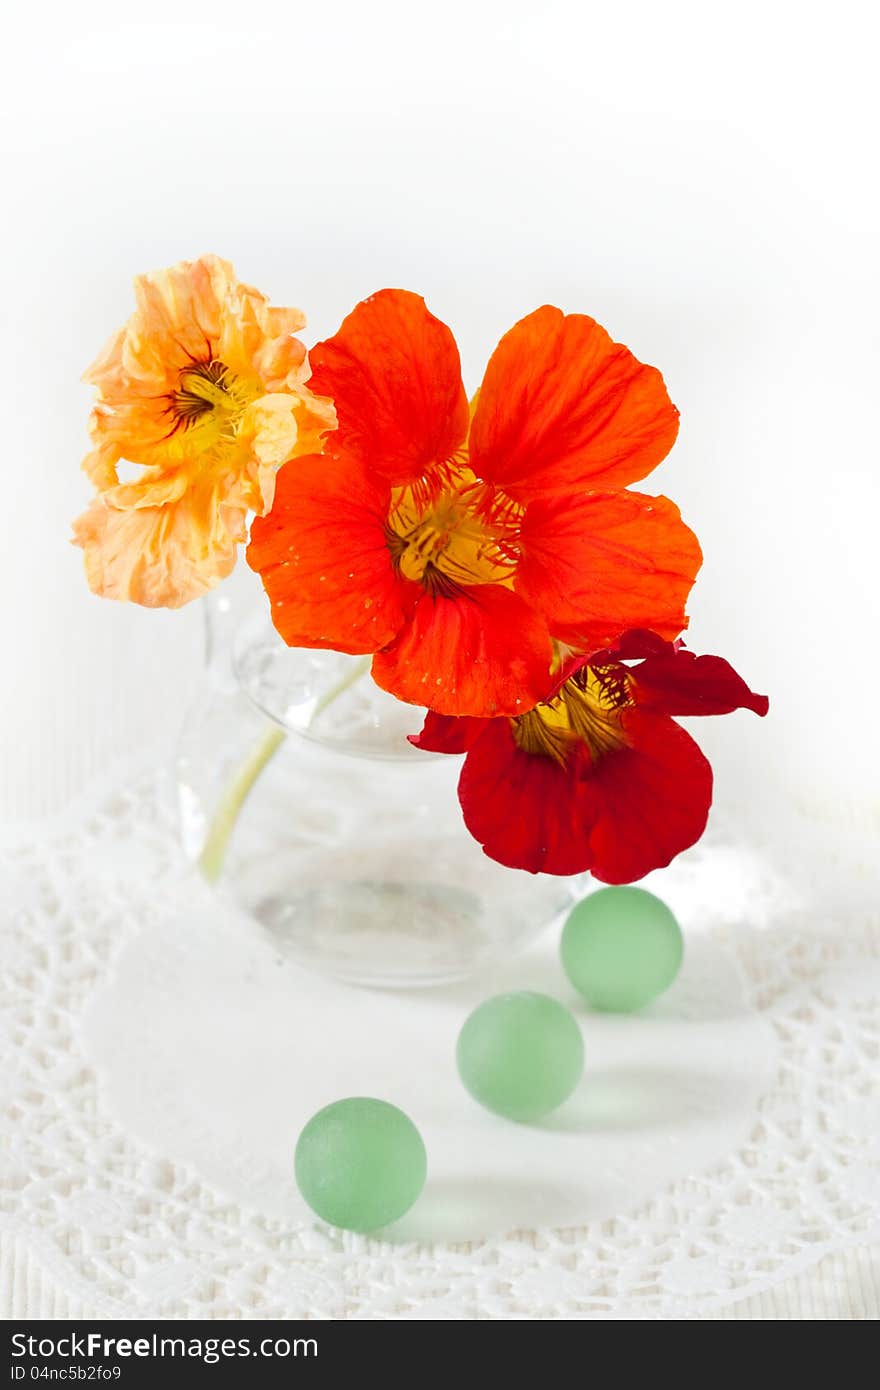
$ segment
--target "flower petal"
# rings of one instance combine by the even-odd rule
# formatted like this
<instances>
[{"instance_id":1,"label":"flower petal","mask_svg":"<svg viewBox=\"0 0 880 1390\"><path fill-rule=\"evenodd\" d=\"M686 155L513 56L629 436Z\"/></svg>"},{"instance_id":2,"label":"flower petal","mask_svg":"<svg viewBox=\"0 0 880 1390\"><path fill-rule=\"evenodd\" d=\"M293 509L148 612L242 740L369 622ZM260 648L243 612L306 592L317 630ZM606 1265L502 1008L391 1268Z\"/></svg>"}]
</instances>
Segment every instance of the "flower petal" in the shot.
<instances>
[{"instance_id":1,"label":"flower petal","mask_svg":"<svg viewBox=\"0 0 880 1390\"><path fill-rule=\"evenodd\" d=\"M631 707L622 713L622 725L628 744L599 758L591 770L586 784L592 794L590 846L592 857L591 873L605 883L622 884L637 880L649 872L667 865L676 855L697 841L705 828L712 797L712 773L710 765L692 738L669 717Z\"/></svg>"},{"instance_id":2,"label":"flower petal","mask_svg":"<svg viewBox=\"0 0 880 1390\"><path fill-rule=\"evenodd\" d=\"M543 306L519 322L503 337L488 364L470 434L470 452L475 473L499 485L518 500L596 487L621 486L645 477L669 452L678 432L678 412L671 403L660 372L639 362L626 347L615 343L592 318L579 314L565 316L553 306Z\"/></svg>"},{"instance_id":3,"label":"flower petal","mask_svg":"<svg viewBox=\"0 0 880 1390\"><path fill-rule=\"evenodd\" d=\"M321 452L326 434L335 428L336 416L332 401L314 396L308 388L299 387L296 392L273 392L259 398L249 405L243 415L239 441L251 450L260 463L277 467L295 455L305 456Z\"/></svg>"},{"instance_id":4,"label":"flower petal","mask_svg":"<svg viewBox=\"0 0 880 1390\"><path fill-rule=\"evenodd\" d=\"M452 596L423 593L409 622L392 645L373 659L373 676L378 684L405 702L429 706L439 714L485 716L525 712L546 694L550 683L551 645L547 628L538 615L510 590L496 585L468 586Z\"/></svg>"},{"instance_id":5,"label":"flower petal","mask_svg":"<svg viewBox=\"0 0 880 1390\"><path fill-rule=\"evenodd\" d=\"M488 719L464 716L460 717L440 715L429 709L426 714L423 728L419 734L408 736L408 741L422 750L455 754L465 753L487 727Z\"/></svg>"},{"instance_id":6,"label":"flower petal","mask_svg":"<svg viewBox=\"0 0 880 1390\"><path fill-rule=\"evenodd\" d=\"M340 426L331 443L341 452L355 452L391 485L401 485L419 478L435 464L446 460L463 443L468 427L468 405L461 379L459 353L450 330L429 312L420 296L401 290L386 289L361 302L344 321L338 333L309 352L312 374L308 384L314 393L334 399Z\"/></svg>"},{"instance_id":7,"label":"flower petal","mask_svg":"<svg viewBox=\"0 0 880 1390\"><path fill-rule=\"evenodd\" d=\"M138 479L131 483L119 483L104 490L103 499L107 506L121 511L138 508L163 506L178 501L191 484L192 478L189 469L184 464L168 468L145 468Z\"/></svg>"},{"instance_id":8,"label":"flower petal","mask_svg":"<svg viewBox=\"0 0 880 1390\"><path fill-rule=\"evenodd\" d=\"M564 766L547 757L523 752L515 742L509 720L493 720L466 756L459 783L459 797L466 825L488 856L507 867L564 875L583 872L591 866L593 854L590 844L590 793L581 775L585 750L573 749L573 758Z\"/></svg>"},{"instance_id":9,"label":"flower petal","mask_svg":"<svg viewBox=\"0 0 880 1390\"><path fill-rule=\"evenodd\" d=\"M639 705L672 715L721 715L745 707L763 718L769 710L768 697L754 693L724 658L711 655L697 656L687 649L679 648L671 658L655 657L646 659L634 672Z\"/></svg>"},{"instance_id":10,"label":"flower petal","mask_svg":"<svg viewBox=\"0 0 880 1390\"><path fill-rule=\"evenodd\" d=\"M681 519L678 508L669 499L621 490L534 501L527 506L521 525L521 558L516 571L516 590L542 610L553 635L586 653L611 643L629 628L646 627L665 637L675 637L686 625L685 604L702 559L698 540Z\"/></svg>"},{"instance_id":11,"label":"flower petal","mask_svg":"<svg viewBox=\"0 0 880 1390\"><path fill-rule=\"evenodd\" d=\"M745 707L763 717L769 710L768 697L754 693L726 660L714 655L698 656L681 645L662 641L652 632L633 631L628 633L611 649L592 658L594 664L602 664L603 658L613 661L631 661L641 658L640 664L631 668L638 706L670 715L722 715Z\"/></svg>"},{"instance_id":12,"label":"flower petal","mask_svg":"<svg viewBox=\"0 0 880 1390\"><path fill-rule=\"evenodd\" d=\"M274 503L268 515L254 520L246 560L260 575L272 605L273 623L290 646L327 647L353 654L373 653L393 640L403 625L417 589L395 573L383 530L388 507L388 489L371 477L360 462L350 458L311 456L284 465L277 475Z\"/></svg>"},{"instance_id":13,"label":"flower petal","mask_svg":"<svg viewBox=\"0 0 880 1390\"><path fill-rule=\"evenodd\" d=\"M244 414L241 427L242 437L249 444L257 458L262 464L278 466L291 457L297 444L298 428L295 410L297 401L295 397L286 393L276 392L262 397L250 404Z\"/></svg>"},{"instance_id":14,"label":"flower petal","mask_svg":"<svg viewBox=\"0 0 880 1390\"><path fill-rule=\"evenodd\" d=\"M170 363L180 364L212 354L224 334L226 318L239 293L246 295L249 287L240 286L230 263L214 255L205 255L192 262L183 261L171 267L137 276L134 283L137 310L130 322L122 346L121 368L135 378L165 374ZM87 379L102 388L106 382L96 378L94 366Z\"/></svg>"},{"instance_id":15,"label":"flower petal","mask_svg":"<svg viewBox=\"0 0 880 1390\"><path fill-rule=\"evenodd\" d=\"M149 607L176 608L206 593L231 571L235 563L237 544L246 539L246 510L230 504L211 479L199 479L160 505L140 504L120 508L109 503L110 492L99 496L74 523L74 542L84 549L87 579L92 590L103 597L127 600Z\"/></svg>"},{"instance_id":16,"label":"flower petal","mask_svg":"<svg viewBox=\"0 0 880 1390\"><path fill-rule=\"evenodd\" d=\"M119 460L119 454L117 449L111 445L103 443L88 453L82 463L82 469L97 490L102 491L117 485L119 481L117 467Z\"/></svg>"},{"instance_id":17,"label":"flower petal","mask_svg":"<svg viewBox=\"0 0 880 1390\"><path fill-rule=\"evenodd\" d=\"M259 343L253 354L253 368L269 390L283 390L306 381L310 373L306 348L294 335L305 326L305 315L298 309L278 307L267 307L263 313L266 335Z\"/></svg>"}]
</instances>

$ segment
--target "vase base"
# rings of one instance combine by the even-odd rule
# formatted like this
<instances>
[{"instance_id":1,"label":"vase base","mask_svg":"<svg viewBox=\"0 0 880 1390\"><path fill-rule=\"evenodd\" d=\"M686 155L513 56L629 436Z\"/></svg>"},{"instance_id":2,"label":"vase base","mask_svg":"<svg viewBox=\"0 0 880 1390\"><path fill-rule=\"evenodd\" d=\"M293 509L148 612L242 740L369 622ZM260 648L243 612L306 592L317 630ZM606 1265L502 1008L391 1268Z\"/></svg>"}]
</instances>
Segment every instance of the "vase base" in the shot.
<instances>
[{"instance_id":1,"label":"vase base","mask_svg":"<svg viewBox=\"0 0 880 1390\"><path fill-rule=\"evenodd\" d=\"M445 983L469 976L518 952L570 905L577 882L508 869L488 858L465 827L457 793L462 757L426 753L413 747L405 736L420 729L425 712L395 700L367 677L358 658L286 648L275 636L250 642L244 629L232 673L215 669L183 732L176 768L182 839L186 851L223 898L263 926L281 955L312 970L355 984L398 989Z\"/></svg>"},{"instance_id":2,"label":"vase base","mask_svg":"<svg viewBox=\"0 0 880 1390\"><path fill-rule=\"evenodd\" d=\"M274 889L249 896L247 880L239 876L230 887L230 896L267 931L278 954L306 968L351 984L380 988L423 988L462 980L507 957L529 943L567 907L571 900L570 886L554 880L530 881L528 894L512 894L513 883L488 895L474 885L363 876L349 879L328 878Z\"/></svg>"}]
</instances>

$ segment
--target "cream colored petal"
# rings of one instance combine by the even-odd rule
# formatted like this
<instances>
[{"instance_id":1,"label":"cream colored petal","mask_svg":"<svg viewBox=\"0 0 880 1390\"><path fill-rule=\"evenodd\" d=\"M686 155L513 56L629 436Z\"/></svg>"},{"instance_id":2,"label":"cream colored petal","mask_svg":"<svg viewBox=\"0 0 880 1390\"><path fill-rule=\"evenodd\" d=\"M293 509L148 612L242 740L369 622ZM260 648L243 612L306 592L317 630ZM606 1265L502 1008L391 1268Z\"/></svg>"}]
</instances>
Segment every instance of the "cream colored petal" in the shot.
<instances>
[{"instance_id":1,"label":"cream colored petal","mask_svg":"<svg viewBox=\"0 0 880 1390\"><path fill-rule=\"evenodd\" d=\"M286 394L277 393L263 396L248 407L243 423L242 438L247 442L261 464L279 466L292 456L297 445L298 427L296 412L298 403L296 398Z\"/></svg>"},{"instance_id":2,"label":"cream colored petal","mask_svg":"<svg viewBox=\"0 0 880 1390\"><path fill-rule=\"evenodd\" d=\"M229 504L259 515L265 515L271 507L274 497L276 473L275 466L260 463L254 455L249 455L235 478L230 480L226 496Z\"/></svg>"},{"instance_id":3,"label":"cream colored petal","mask_svg":"<svg viewBox=\"0 0 880 1390\"><path fill-rule=\"evenodd\" d=\"M103 498L98 498L74 524L74 542L83 548L87 579L92 590L100 596L130 601L146 606L177 608L210 590L234 568L238 543L246 539L246 510L229 504L209 480L189 489L179 500L163 505L121 510L105 505Z\"/></svg>"},{"instance_id":4,"label":"cream colored petal","mask_svg":"<svg viewBox=\"0 0 880 1390\"><path fill-rule=\"evenodd\" d=\"M298 333L306 326L306 316L300 308L276 306L268 308L266 318L267 331L271 337L281 337Z\"/></svg>"},{"instance_id":5,"label":"cream colored petal","mask_svg":"<svg viewBox=\"0 0 880 1390\"><path fill-rule=\"evenodd\" d=\"M119 484L104 491L102 499L107 506L120 510L128 510L149 507L161 506L178 501L192 484L193 464L186 464L175 469L147 467L140 478L131 483Z\"/></svg>"},{"instance_id":6,"label":"cream colored petal","mask_svg":"<svg viewBox=\"0 0 880 1390\"><path fill-rule=\"evenodd\" d=\"M115 332L107 341L88 369L83 374L82 381L102 389L107 380L113 381L117 378L121 364L121 355L127 329L123 327Z\"/></svg>"}]
</instances>

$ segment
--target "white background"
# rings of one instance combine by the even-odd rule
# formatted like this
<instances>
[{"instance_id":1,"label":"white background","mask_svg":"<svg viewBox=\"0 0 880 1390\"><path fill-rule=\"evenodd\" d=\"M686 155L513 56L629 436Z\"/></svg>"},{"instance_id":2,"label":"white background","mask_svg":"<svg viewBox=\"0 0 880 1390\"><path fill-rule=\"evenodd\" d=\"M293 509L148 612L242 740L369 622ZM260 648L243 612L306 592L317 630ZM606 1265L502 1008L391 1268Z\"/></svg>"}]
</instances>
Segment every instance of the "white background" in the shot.
<instances>
[{"instance_id":1,"label":"white background","mask_svg":"<svg viewBox=\"0 0 880 1390\"><path fill-rule=\"evenodd\" d=\"M331 332L357 299L387 284L417 289L457 333L470 389L496 339L518 317L544 301L594 315L643 359L661 366L684 419L679 445L646 487L674 495L704 543L707 560L692 603L692 646L726 653L774 703L770 721L740 715L707 731L723 797L787 798L876 808L878 597L876 50L866 5L655 3L342 3L234 5L16 6L5 18L0 93L3 102L2 501L2 817L34 816L59 807L96 772L140 742L173 733L200 665L199 607L157 615L90 597L67 530L90 494L79 469L90 395L78 376L130 309L132 275L211 249L233 260L242 278L310 314L307 342Z\"/></svg>"}]
</instances>

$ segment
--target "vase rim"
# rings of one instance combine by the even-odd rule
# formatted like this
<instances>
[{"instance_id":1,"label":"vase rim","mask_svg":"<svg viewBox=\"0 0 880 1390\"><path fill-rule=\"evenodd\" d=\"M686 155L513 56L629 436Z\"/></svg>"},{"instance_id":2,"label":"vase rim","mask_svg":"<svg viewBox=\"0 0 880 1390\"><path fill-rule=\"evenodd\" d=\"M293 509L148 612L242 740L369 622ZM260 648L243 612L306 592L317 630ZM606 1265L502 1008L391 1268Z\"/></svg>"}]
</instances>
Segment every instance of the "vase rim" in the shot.
<instances>
[{"instance_id":1,"label":"vase rim","mask_svg":"<svg viewBox=\"0 0 880 1390\"><path fill-rule=\"evenodd\" d=\"M279 636L266 610L249 603L244 610L214 603L206 606L207 631L206 656L209 667L226 673L261 714L288 734L343 756L416 767L449 755L417 749L407 739L421 729L425 711L421 707L405 704L377 686L370 675L367 660L330 649L289 647Z\"/></svg>"}]
</instances>

